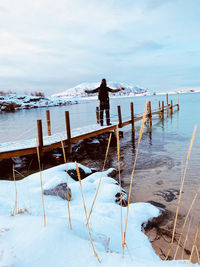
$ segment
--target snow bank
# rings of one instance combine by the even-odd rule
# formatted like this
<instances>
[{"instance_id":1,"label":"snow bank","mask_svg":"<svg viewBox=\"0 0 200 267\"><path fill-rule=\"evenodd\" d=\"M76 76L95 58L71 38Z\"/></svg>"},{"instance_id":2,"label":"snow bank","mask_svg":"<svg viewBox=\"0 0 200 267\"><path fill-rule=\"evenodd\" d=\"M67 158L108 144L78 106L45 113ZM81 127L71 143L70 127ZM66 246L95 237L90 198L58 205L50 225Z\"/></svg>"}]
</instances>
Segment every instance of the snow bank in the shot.
<instances>
[{"instance_id":1,"label":"snow bank","mask_svg":"<svg viewBox=\"0 0 200 267\"><path fill-rule=\"evenodd\" d=\"M58 106L76 104L77 102L76 100L68 99L64 99L56 97L47 97L33 96L17 94L10 94L6 95L0 95L0 111L12 111L21 109L25 109L38 108L45 107Z\"/></svg>"},{"instance_id":2,"label":"snow bank","mask_svg":"<svg viewBox=\"0 0 200 267\"><path fill-rule=\"evenodd\" d=\"M124 259L122 259L120 213L121 207L115 203L115 194L119 191L119 187L114 179L108 177L106 172L103 173L99 172L91 174L91 169L79 164L79 167L83 169L88 175L82 182L82 186L88 214L99 182L99 180L102 174L102 181L97 199L89 223L95 248L101 261L101 265L97 260L94 254L89 240L89 236L81 196L79 183L75 181L68 175L69 185L72 192L72 198L70 202L70 210L72 222L72 231L68 226L68 220L67 201L55 196L48 196L44 195L44 203L46 215L46 227L43 226L43 214L39 173L33 174L23 180L17 182L17 208L27 212L13 216L9 216L15 205L15 191L13 182L5 181L0 181L1 188L0 195L0 266L31 267L52 266L68 266L72 267L93 266L121 266L126 267L137 266L141 267L170 266L185 266L184 262L176 261L164 262L156 255L147 237L141 230L141 224L154 217L159 215L159 210L150 204L146 203L136 203L130 205L130 214L128 224L126 241L130 254L126 250ZM43 184L44 188L50 188L66 181L66 165L61 165L42 172ZM71 163L67 165L67 169L75 169L75 164ZM123 225L125 221L126 208L123 208Z\"/></svg>"}]
</instances>

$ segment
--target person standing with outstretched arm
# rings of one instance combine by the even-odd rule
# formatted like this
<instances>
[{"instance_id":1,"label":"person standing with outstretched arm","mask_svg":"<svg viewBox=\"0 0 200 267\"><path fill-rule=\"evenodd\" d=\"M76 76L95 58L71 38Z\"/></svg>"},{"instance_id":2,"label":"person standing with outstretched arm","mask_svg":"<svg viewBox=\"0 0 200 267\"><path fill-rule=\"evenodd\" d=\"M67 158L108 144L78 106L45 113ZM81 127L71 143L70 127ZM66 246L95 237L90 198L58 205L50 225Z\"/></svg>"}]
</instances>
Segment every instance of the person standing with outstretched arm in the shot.
<instances>
[{"instance_id":1,"label":"person standing with outstretched arm","mask_svg":"<svg viewBox=\"0 0 200 267\"><path fill-rule=\"evenodd\" d=\"M107 125L111 125L110 120L110 111L109 96L109 92L114 93L118 92L125 89L122 88L118 89L112 89L108 87L107 86L106 79L102 79L101 85L97 88L93 90L85 90L85 92L89 94L90 93L97 93L98 91L98 98L100 102L100 123L102 127L103 125L103 119L104 109L106 113L106 121Z\"/></svg>"}]
</instances>

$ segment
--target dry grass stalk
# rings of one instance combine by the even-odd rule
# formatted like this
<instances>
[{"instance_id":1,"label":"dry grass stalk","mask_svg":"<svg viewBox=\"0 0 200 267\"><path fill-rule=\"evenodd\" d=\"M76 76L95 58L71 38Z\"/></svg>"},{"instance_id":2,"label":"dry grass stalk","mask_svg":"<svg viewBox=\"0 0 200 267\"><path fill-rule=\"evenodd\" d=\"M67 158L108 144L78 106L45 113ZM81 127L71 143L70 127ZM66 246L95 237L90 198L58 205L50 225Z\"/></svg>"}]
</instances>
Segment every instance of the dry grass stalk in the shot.
<instances>
[{"instance_id":1,"label":"dry grass stalk","mask_svg":"<svg viewBox=\"0 0 200 267\"><path fill-rule=\"evenodd\" d=\"M99 181L97 189L95 195L91 208L89 214L88 218L88 222L89 222L91 214L92 214L93 208L98 194L102 178L103 172L104 171L107 159L110 146L111 139L112 135L112 133L110 133L107 147L105 157L103 166L101 175Z\"/></svg>"},{"instance_id":2,"label":"dry grass stalk","mask_svg":"<svg viewBox=\"0 0 200 267\"><path fill-rule=\"evenodd\" d=\"M70 213L69 198L69 192L68 181L67 166L66 155L64 147L64 144L62 140L61 141L62 149L63 153L64 161L66 165L66 179L67 187L67 191L68 199L67 197L68 203L68 212L69 224L69 228L72 229L72 226Z\"/></svg>"},{"instance_id":3,"label":"dry grass stalk","mask_svg":"<svg viewBox=\"0 0 200 267\"><path fill-rule=\"evenodd\" d=\"M40 158L39 146L38 142L38 138L36 136L37 146L37 153L38 161L40 172L40 180L41 186L42 202L43 209L44 223L44 227L46 227L46 220L45 209L44 205L43 190L42 175L41 165Z\"/></svg>"},{"instance_id":4,"label":"dry grass stalk","mask_svg":"<svg viewBox=\"0 0 200 267\"><path fill-rule=\"evenodd\" d=\"M136 164L136 163L138 156L139 148L141 141L144 127L145 121L147 110L147 102L146 102L144 111L143 116L143 117L140 130L138 142L136 153L135 159L132 172L131 175L131 180L129 188L128 202L127 209L127 213L126 218L124 231L123 246L123 255L122 255L124 258L124 251L126 242L125 242L127 227L129 211L129 207L131 194L133 182L134 175Z\"/></svg>"},{"instance_id":5,"label":"dry grass stalk","mask_svg":"<svg viewBox=\"0 0 200 267\"><path fill-rule=\"evenodd\" d=\"M200 258L197 246L195 246L197 256L198 262L199 265L200 263Z\"/></svg>"},{"instance_id":6,"label":"dry grass stalk","mask_svg":"<svg viewBox=\"0 0 200 267\"><path fill-rule=\"evenodd\" d=\"M22 214L29 213L28 209L27 208L21 209L17 210L17 211L15 214L13 210L13 213L10 214L10 216L15 216L16 214L20 214L18 215Z\"/></svg>"},{"instance_id":7,"label":"dry grass stalk","mask_svg":"<svg viewBox=\"0 0 200 267\"><path fill-rule=\"evenodd\" d=\"M13 213L16 214L17 214L17 189L15 176L15 172L14 165L13 166L13 175L15 190L15 207Z\"/></svg>"},{"instance_id":8,"label":"dry grass stalk","mask_svg":"<svg viewBox=\"0 0 200 267\"><path fill-rule=\"evenodd\" d=\"M25 176L18 171L17 170L13 170L21 176L21 177L25 178Z\"/></svg>"},{"instance_id":9,"label":"dry grass stalk","mask_svg":"<svg viewBox=\"0 0 200 267\"><path fill-rule=\"evenodd\" d=\"M180 244L184 230L189 216L194 205L198 195L199 195L200 191L200 187L199 187L192 201L188 211L186 215L186 217L184 221L183 225L181 229L181 234L180 234L176 249L174 256L174 260L176 258Z\"/></svg>"},{"instance_id":10,"label":"dry grass stalk","mask_svg":"<svg viewBox=\"0 0 200 267\"><path fill-rule=\"evenodd\" d=\"M191 225L191 224L193 217L191 217L188 227L186 237L183 245L182 252L182 256L181 257L183 261L183 256L187 241L188 241L188 237Z\"/></svg>"},{"instance_id":11,"label":"dry grass stalk","mask_svg":"<svg viewBox=\"0 0 200 267\"><path fill-rule=\"evenodd\" d=\"M84 208L86 219L86 226L87 224L89 234L90 240L93 250L95 256L99 262L100 264L101 262L95 249L92 238L90 229L88 221L87 211L86 207L83 193L81 180L79 168L77 162L75 162L76 166L76 169L79 182L80 186L81 194Z\"/></svg>"},{"instance_id":12,"label":"dry grass stalk","mask_svg":"<svg viewBox=\"0 0 200 267\"><path fill-rule=\"evenodd\" d=\"M195 235L195 236L192 248L191 254L188 262L187 267L189 267L189 266L191 262L194 250L195 249L198 236L200 229L200 223L199 221L198 225Z\"/></svg>"},{"instance_id":13,"label":"dry grass stalk","mask_svg":"<svg viewBox=\"0 0 200 267\"><path fill-rule=\"evenodd\" d=\"M194 141L196 131L197 127L196 125L195 125L192 137L189 148L188 152L187 157L186 163L184 171L183 176L181 180L180 192L178 200L177 208L175 218L173 230L172 237L169 250L168 250L165 260L167 260L171 251L171 250L173 246L174 241L175 233L176 226L179 212L181 199L183 190L184 182L188 165L191 153L192 148Z\"/></svg>"},{"instance_id":14,"label":"dry grass stalk","mask_svg":"<svg viewBox=\"0 0 200 267\"><path fill-rule=\"evenodd\" d=\"M120 192L120 204L121 210L120 214L121 226L121 232L122 246L123 252L124 250L124 246L123 231L123 227L122 212L122 192L121 177L120 159L120 150L119 135L119 129L117 125L117 147L118 163L119 178ZM124 253L123 254L124 256Z\"/></svg>"}]
</instances>

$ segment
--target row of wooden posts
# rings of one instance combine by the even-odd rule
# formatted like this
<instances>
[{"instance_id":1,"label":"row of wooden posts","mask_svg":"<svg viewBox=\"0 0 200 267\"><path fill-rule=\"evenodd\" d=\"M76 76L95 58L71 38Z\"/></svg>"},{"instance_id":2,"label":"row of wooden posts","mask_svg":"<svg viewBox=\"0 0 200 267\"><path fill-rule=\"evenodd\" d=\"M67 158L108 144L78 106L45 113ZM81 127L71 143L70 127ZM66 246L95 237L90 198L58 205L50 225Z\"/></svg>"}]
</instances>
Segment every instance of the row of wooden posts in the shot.
<instances>
[{"instance_id":1,"label":"row of wooden posts","mask_svg":"<svg viewBox=\"0 0 200 267\"><path fill-rule=\"evenodd\" d=\"M133 125L132 126L132 131L134 134L135 130L135 122L136 118L134 114L134 105L132 101L130 104L131 118L130 120L126 122L122 122L121 110L121 106L117 106L118 118L118 124L119 128L121 128L129 124ZM66 138L68 142L69 150L71 153L71 144L70 139L71 141L71 135L70 118L69 111L65 111L65 115L66 133ZM165 107L168 107L173 113L173 106L172 99L170 104L169 105L168 98L168 94L166 94L166 98L167 106L164 105L164 101L159 101L158 104L158 110L155 114L159 113L160 114L163 119L164 117L164 111ZM42 120L37 120L38 138L39 147L42 148L43 146L43 137L42 124ZM50 111L46 109L46 114L47 130L48 136L51 136L51 128ZM151 121L152 116L151 101L148 101L147 112L147 116L150 120L150 124L152 124L152 119ZM96 107L96 113L97 123L100 123L99 116L99 109L100 108ZM179 94L177 94L177 104L174 106L177 106L177 110L179 110Z\"/></svg>"}]
</instances>

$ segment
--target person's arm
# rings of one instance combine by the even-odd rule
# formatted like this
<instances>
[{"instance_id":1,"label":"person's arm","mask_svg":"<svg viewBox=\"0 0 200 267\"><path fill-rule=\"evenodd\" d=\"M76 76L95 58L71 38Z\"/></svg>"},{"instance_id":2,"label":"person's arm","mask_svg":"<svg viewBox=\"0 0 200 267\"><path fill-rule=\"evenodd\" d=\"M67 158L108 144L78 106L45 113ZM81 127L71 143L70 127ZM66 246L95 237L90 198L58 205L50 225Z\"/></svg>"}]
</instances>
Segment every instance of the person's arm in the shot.
<instances>
[{"instance_id":1,"label":"person's arm","mask_svg":"<svg viewBox=\"0 0 200 267\"><path fill-rule=\"evenodd\" d=\"M122 88L116 89L112 89L108 87L107 87L109 92L114 93L124 90L124 88L120 87Z\"/></svg>"},{"instance_id":2,"label":"person's arm","mask_svg":"<svg viewBox=\"0 0 200 267\"><path fill-rule=\"evenodd\" d=\"M95 88L97 89L89 90L84 90L84 92L89 93L97 93L99 89L100 88Z\"/></svg>"}]
</instances>

